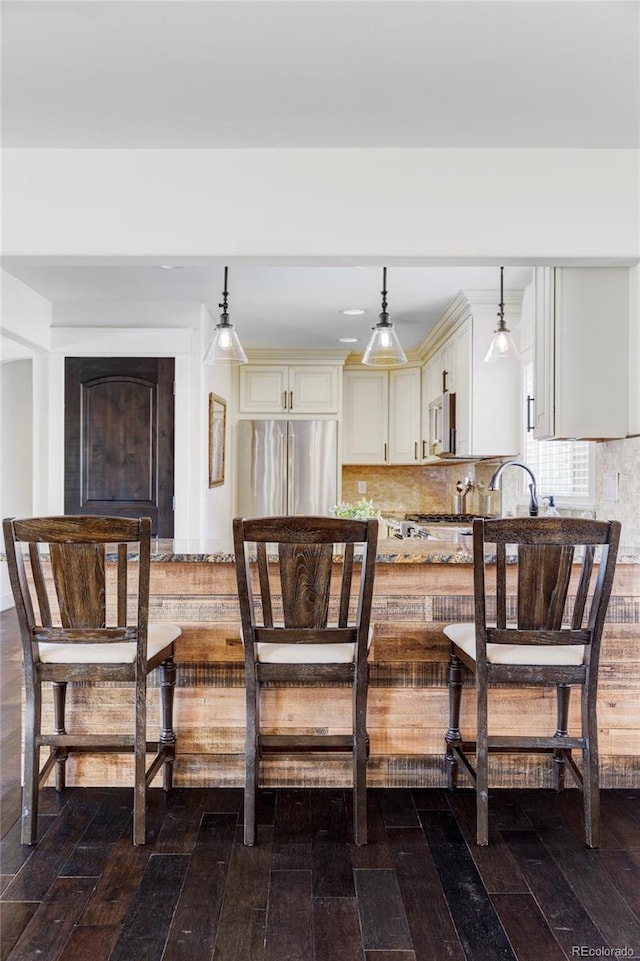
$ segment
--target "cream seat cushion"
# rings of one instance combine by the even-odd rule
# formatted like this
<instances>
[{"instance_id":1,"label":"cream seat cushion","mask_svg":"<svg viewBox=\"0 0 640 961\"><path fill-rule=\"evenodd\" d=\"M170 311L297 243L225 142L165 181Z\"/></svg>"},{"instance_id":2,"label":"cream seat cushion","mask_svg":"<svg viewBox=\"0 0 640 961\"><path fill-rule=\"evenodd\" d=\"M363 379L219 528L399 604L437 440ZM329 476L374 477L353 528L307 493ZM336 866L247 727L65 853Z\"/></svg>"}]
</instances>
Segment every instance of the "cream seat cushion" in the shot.
<instances>
[{"instance_id":1,"label":"cream seat cushion","mask_svg":"<svg viewBox=\"0 0 640 961\"><path fill-rule=\"evenodd\" d=\"M585 645L528 645L487 643L487 662L494 664L535 665L580 665L584 663ZM444 628L445 635L470 657L476 660L476 642L475 625L471 623L450 624Z\"/></svg>"},{"instance_id":2,"label":"cream seat cushion","mask_svg":"<svg viewBox=\"0 0 640 961\"><path fill-rule=\"evenodd\" d=\"M78 664L99 663L133 663L136 655L136 645L132 642L122 642L107 644L60 644L43 642L39 644L40 661L44 663L74 663ZM181 629L175 624L168 622L157 622L148 624L147 658L151 659L174 641L181 633Z\"/></svg>"},{"instance_id":3,"label":"cream seat cushion","mask_svg":"<svg viewBox=\"0 0 640 961\"><path fill-rule=\"evenodd\" d=\"M262 663L353 663L355 655L355 644L348 643L320 644L309 644L260 642L256 644L257 652L257 660ZM369 627L367 650L371 646L373 635L373 627Z\"/></svg>"}]
</instances>

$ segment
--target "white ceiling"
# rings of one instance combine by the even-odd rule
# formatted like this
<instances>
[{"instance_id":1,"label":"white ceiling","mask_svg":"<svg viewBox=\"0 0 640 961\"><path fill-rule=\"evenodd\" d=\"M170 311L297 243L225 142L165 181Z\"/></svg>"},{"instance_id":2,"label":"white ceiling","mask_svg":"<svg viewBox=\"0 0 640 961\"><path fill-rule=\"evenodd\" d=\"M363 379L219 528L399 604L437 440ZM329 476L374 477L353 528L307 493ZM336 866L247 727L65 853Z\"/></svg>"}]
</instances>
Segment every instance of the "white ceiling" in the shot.
<instances>
[{"instance_id":1,"label":"white ceiling","mask_svg":"<svg viewBox=\"0 0 640 961\"><path fill-rule=\"evenodd\" d=\"M639 146L638 3L634 0L493 0L285 0L150 0L74 0L2 0L3 146L48 147L624 147Z\"/></svg>"},{"instance_id":2,"label":"white ceiling","mask_svg":"<svg viewBox=\"0 0 640 961\"><path fill-rule=\"evenodd\" d=\"M489 147L640 147L639 3L610 0L408 0L231 0L108 0L2 0L2 141L4 147ZM353 335L365 341L380 309L381 266L253 265L230 263L230 314L246 346L337 347L337 336ZM130 263L93 265L78 260L74 265L4 260L3 267L58 305L62 323L82 322L83 304L103 304L102 322L117 322L117 304L205 304L216 317L224 273L218 262L171 269ZM498 289L499 267L415 266L389 264L389 312L406 348L415 347L460 289ZM511 265L505 269L505 287L520 288L528 281L529 268ZM359 306L369 312L361 318L344 318L339 310Z\"/></svg>"},{"instance_id":3,"label":"white ceiling","mask_svg":"<svg viewBox=\"0 0 640 961\"><path fill-rule=\"evenodd\" d=\"M378 267L278 266L232 265L229 270L229 314L246 348L363 349L381 310L382 269ZM11 273L54 302L54 325L121 326L129 320L133 325L158 324L159 316L155 306L173 304L181 311L187 304L204 303L217 320L224 276L222 266L185 267L169 270L152 266L120 267L13 266ZM388 311L405 349L415 349L460 290L495 290L498 305L499 271L498 267L400 267L387 268ZM522 289L531 278L531 267L505 267L505 288ZM360 316L344 316L340 310L360 307L368 312ZM358 343L350 347L337 342L341 336L357 337ZM160 325L170 322L171 311L163 311Z\"/></svg>"}]
</instances>

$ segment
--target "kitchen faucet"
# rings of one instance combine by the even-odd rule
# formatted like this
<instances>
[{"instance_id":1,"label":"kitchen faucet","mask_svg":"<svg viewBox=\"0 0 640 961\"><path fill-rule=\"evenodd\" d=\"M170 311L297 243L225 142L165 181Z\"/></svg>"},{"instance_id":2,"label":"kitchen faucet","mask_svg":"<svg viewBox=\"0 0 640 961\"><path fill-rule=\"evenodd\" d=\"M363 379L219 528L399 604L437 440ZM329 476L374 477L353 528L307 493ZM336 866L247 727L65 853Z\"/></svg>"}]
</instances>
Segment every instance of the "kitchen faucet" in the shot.
<instances>
[{"instance_id":1,"label":"kitchen faucet","mask_svg":"<svg viewBox=\"0 0 640 961\"><path fill-rule=\"evenodd\" d=\"M493 475L487 488L492 491L499 491L498 482L503 472L507 467L512 466L519 467L528 473L531 479L529 486L530 495L529 516L538 516L538 505L536 479L531 469L526 465L516 461L511 460L500 465Z\"/></svg>"}]
</instances>

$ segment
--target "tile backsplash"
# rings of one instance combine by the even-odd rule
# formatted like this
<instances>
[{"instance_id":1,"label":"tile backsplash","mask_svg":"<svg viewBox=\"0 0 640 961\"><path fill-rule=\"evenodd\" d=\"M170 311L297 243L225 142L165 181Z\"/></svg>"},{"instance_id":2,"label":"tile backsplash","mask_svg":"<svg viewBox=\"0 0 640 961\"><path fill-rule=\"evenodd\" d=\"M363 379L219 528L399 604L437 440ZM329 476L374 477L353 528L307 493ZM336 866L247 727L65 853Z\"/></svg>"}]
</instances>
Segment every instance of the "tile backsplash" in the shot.
<instances>
[{"instance_id":1,"label":"tile backsplash","mask_svg":"<svg viewBox=\"0 0 640 961\"><path fill-rule=\"evenodd\" d=\"M456 482L469 476L473 482L487 485L499 461L466 462L418 466L398 466L344 465L342 469L342 500L352 502L364 497L373 501L374 506L387 516L415 512L426 513L451 512L451 496L455 491ZM596 495L594 504L588 505L598 519L616 519L622 522L622 544L635 553L640 551L640 436L612 441L596 443ZM502 480L502 505L496 503L496 513L517 509L519 471L506 471ZM606 475L617 475L618 501L604 499L610 488L604 483ZM359 492L358 483L366 485L366 492Z\"/></svg>"}]
</instances>

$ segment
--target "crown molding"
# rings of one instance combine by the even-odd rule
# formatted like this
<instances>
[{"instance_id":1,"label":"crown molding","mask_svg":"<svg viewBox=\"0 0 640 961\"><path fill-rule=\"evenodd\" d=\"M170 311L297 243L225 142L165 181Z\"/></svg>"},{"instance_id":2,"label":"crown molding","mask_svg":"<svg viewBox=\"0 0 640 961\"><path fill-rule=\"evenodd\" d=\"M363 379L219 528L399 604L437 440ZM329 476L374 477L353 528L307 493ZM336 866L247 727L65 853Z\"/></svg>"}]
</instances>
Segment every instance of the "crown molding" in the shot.
<instances>
[{"instance_id":1,"label":"crown molding","mask_svg":"<svg viewBox=\"0 0 640 961\"><path fill-rule=\"evenodd\" d=\"M479 310L485 311L490 307L499 307L499 292L483 290L467 290L459 293L436 322L416 349L415 353L423 363L435 353L453 331L473 312ZM512 326L519 322L522 300L522 290L504 290L505 316L512 319Z\"/></svg>"}]
</instances>

